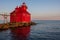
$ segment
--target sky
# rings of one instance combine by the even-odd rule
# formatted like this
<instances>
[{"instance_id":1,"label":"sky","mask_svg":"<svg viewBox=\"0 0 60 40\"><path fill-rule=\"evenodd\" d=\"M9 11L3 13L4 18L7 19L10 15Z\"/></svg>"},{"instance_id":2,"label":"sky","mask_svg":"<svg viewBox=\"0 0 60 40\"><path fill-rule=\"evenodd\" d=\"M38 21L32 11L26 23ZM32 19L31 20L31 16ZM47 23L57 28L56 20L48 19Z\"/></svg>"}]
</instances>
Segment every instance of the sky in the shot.
<instances>
[{"instance_id":1,"label":"sky","mask_svg":"<svg viewBox=\"0 0 60 40\"><path fill-rule=\"evenodd\" d=\"M8 14L10 14L10 12L12 12L15 8L16 6L20 6L24 1L28 7L28 10L31 14L31 18L34 20L60 20L60 0L0 0L0 14L2 14L5 12ZM4 18L0 15L0 20L2 20Z\"/></svg>"}]
</instances>

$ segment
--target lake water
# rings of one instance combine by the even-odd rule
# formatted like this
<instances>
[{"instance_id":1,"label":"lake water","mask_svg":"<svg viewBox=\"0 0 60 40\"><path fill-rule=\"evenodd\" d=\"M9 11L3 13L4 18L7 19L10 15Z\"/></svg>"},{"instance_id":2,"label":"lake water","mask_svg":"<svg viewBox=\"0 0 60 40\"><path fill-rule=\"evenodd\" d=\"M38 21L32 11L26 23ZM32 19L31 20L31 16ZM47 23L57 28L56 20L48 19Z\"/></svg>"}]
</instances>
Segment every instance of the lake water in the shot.
<instances>
[{"instance_id":1,"label":"lake water","mask_svg":"<svg viewBox=\"0 0 60 40\"><path fill-rule=\"evenodd\" d=\"M11 30L13 29L10 29L3 31L0 32L0 40L60 40L60 21L58 20L35 20L33 21L39 24L36 25L22 28L18 28Z\"/></svg>"}]
</instances>

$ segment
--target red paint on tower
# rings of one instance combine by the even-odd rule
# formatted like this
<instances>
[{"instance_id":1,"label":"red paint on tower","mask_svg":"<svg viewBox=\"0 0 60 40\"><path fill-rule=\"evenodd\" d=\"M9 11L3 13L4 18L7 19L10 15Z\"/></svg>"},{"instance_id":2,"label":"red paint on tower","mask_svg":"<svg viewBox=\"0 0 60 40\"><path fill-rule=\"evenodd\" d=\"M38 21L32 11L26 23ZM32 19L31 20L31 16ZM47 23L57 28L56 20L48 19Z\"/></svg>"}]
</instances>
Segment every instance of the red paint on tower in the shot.
<instances>
[{"instance_id":1,"label":"red paint on tower","mask_svg":"<svg viewBox=\"0 0 60 40\"><path fill-rule=\"evenodd\" d=\"M31 14L27 11L27 7L25 3L22 4L22 5L18 7L19 6L16 7L14 11L10 13L10 22L31 22Z\"/></svg>"}]
</instances>

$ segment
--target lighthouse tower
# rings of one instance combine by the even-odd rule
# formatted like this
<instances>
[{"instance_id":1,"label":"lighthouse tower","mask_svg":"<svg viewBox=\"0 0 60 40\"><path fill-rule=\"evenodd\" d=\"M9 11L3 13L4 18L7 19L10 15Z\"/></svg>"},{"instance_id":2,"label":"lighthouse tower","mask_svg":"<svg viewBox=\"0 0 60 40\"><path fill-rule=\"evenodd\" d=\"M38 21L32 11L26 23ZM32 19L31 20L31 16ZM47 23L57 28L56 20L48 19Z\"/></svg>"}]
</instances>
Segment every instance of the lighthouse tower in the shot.
<instances>
[{"instance_id":1,"label":"lighthouse tower","mask_svg":"<svg viewBox=\"0 0 60 40\"><path fill-rule=\"evenodd\" d=\"M27 7L25 2L23 2L21 6L18 6L14 9L16 10L13 10L10 14L10 22L29 22L27 23L31 22L31 14L27 11L28 7Z\"/></svg>"}]
</instances>

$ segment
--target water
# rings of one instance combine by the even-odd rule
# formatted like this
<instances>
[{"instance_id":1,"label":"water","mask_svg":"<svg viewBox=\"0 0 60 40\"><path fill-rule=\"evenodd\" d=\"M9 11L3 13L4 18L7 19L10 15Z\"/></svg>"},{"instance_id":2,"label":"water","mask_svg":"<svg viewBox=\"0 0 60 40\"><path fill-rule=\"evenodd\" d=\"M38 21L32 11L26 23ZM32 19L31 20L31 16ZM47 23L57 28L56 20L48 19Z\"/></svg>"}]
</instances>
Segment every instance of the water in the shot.
<instances>
[{"instance_id":1,"label":"water","mask_svg":"<svg viewBox=\"0 0 60 40\"><path fill-rule=\"evenodd\" d=\"M60 40L60 21L58 20L35 20L34 22L38 23L38 24L30 27L20 28L14 29L12 30L10 29L3 31L0 32L0 40Z\"/></svg>"}]
</instances>

